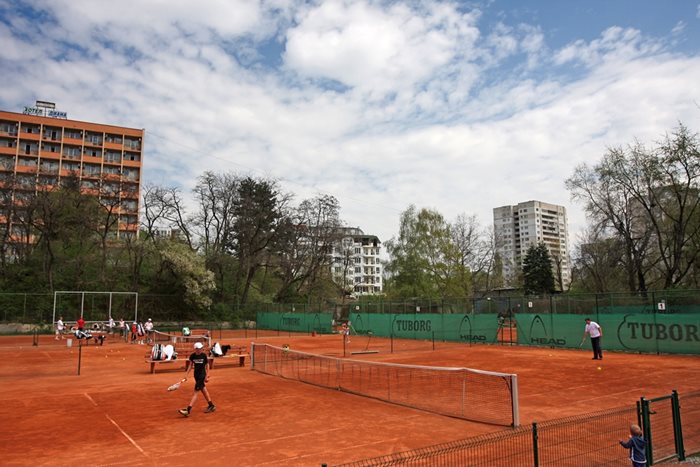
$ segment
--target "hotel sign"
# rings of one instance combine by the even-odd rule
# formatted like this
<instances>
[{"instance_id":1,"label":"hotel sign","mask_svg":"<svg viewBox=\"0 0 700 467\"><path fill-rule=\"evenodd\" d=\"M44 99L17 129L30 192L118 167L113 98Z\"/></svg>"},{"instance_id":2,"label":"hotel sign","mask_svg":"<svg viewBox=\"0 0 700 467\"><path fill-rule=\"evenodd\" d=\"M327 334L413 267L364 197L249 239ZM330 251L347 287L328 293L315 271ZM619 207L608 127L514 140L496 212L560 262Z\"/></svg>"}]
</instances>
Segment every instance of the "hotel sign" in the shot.
<instances>
[{"instance_id":1,"label":"hotel sign","mask_svg":"<svg viewBox=\"0 0 700 467\"><path fill-rule=\"evenodd\" d=\"M62 111L55 110L55 104L50 102L42 101L37 101L34 107L26 106L24 107L23 114L35 116L43 116L62 119L67 119L67 113Z\"/></svg>"}]
</instances>

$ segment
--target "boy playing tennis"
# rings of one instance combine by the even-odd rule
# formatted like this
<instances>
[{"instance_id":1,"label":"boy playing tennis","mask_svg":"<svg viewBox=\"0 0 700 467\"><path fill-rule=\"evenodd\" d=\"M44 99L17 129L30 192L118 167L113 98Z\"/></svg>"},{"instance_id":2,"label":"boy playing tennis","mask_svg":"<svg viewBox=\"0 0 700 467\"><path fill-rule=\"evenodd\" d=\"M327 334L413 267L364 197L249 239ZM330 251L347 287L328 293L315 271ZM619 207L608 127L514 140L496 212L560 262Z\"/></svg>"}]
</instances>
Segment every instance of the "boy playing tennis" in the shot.
<instances>
[{"instance_id":1,"label":"boy playing tennis","mask_svg":"<svg viewBox=\"0 0 700 467\"><path fill-rule=\"evenodd\" d=\"M205 385L208 380L208 360L206 354L203 350L203 344L198 342L194 344L195 351L190 355L185 376L186 380L190 370L194 367L194 372L195 382L194 391L190 402L187 408L177 410L180 414L186 417L190 415L192 407L195 403L197 399L198 391L201 391L208 403L208 407L205 411L210 413L215 411L216 407L213 403Z\"/></svg>"}]
</instances>

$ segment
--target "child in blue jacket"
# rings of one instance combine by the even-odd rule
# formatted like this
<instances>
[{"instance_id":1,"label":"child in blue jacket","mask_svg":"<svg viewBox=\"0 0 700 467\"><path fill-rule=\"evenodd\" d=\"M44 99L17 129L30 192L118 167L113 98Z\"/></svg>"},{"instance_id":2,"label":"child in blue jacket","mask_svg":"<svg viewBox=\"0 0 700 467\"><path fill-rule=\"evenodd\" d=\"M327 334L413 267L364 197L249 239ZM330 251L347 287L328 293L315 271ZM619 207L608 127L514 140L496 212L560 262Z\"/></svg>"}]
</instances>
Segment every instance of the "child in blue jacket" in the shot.
<instances>
[{"instance_id":1,"label":"child in blue jacket","mask_svg":"<svg viewBox=\"0 0 700 467\"><path fill-rule=\"evenodd\" d=\"M630 450L630 458L633 467L647 467L645 446L646 448L646 442L642 435L644 434L639 426L634 424L630 426L630 437L628 441L619 441L620 445Z\"/></svg>"}]
</instances>

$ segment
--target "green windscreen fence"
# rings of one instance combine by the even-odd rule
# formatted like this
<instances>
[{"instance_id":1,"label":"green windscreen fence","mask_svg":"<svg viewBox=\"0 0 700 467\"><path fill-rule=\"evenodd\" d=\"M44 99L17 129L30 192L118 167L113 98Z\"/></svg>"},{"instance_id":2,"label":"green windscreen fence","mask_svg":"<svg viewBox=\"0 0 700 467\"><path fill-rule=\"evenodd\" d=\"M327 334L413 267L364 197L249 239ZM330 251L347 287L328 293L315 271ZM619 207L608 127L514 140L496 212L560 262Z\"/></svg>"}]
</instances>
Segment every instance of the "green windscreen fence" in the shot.
<instances>
[{"instance_id":1,"label":"green windscreen fence","mask_svg":"<svg viewBox=\"0 0 700 467\"><path fill-rule=\"evenodd\" d=\"M494 342L498 331L498 320L495 314L468 314L464 315L456 314L412 313L389 314L351 313L350 318L353 329L359 334L366 334L371 333L376 336L392 337L411 339L436 339L448 341L479 342Z\"/></svg>"},{"instance_id":2,"label":"green windscreen fence","mask_svg":"<svg viewBox=\"0 0 700 467\"><path fill-rule=\"evenodd\" d=\"M583 336L586 316L599 323L603 330L602 346L604 350L612 350L651 353L700 354L700 313L690 310L686 312L677 309L671 313L642 311L633 307L610 307L590 315L561 313L514 313L508 323L515 323L518 345L569 348L578 348ZM388 314L353 312L348 315L354 334L411 339L430 339L470 343L497 343L501 319L494 313L456 314L422 313L402 313ZM332 333L332 313L258 312L258 329L270 329L309 333L313 331L320 333ZM589 346L588 338L585 347Z\"/></svg>"},{"instance_id":3,"label":"green windscreen fence","mask_svg":"<svg viewBox=\"0 0 700 467\"><path fill-rule=\"evenodd\" d=\"M357 334L410 339L436 339L450 341L477 342L491 343L496 341L499 325L496 314L472 314L468 315L425 313L378 314L361 312L349 314L352 331ZM258 329L276 329L294 332L315 332L328 333L332 330L332 313L292 313L258 312Z\"/></svg>"},{"instance_id":4,"label":"green windscreen fence","mask_svg":"<svg viewBox=\"0 0 700 467\"><path fill-rule=\"evenodd\" d=\"M314 332L321 333L330 333L332 329L332 313L328 312L306 313L284 312L257 312L257 329L263 329L284 330L284 331L308 333Z\"/></svg>"},{"instance_id":5,"label":"green windscreen fence","mask_svg":"<svg viewBox=\"0 0 700 467\"><path fill-rule=\"evenodd\" d=\"M675 312L671 314L642 312L636 312L632 309L627 312L608 312L589 316L601 326L603 331L602 346L604 350L615 350L654 353L700 354L700 313L685 313ZM585 324L583 315L557 314L546 313L538 314L524 314L517 314L517 342L521 345L548 346L568 348L578 348L583 336Z\"/></svg>"}]
</instances>

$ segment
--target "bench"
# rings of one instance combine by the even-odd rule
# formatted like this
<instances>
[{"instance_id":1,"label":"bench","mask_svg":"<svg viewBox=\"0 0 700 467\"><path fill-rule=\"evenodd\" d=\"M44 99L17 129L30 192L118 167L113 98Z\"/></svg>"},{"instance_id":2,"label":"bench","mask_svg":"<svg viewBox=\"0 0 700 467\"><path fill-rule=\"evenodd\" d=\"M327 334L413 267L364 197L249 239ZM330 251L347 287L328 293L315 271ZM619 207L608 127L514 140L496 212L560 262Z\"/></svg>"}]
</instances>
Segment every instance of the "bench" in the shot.
<instances>
[{"instance_id":1,"label":"bench","mask_svg":"<svg viewBox=\"0 0 700 467\"><path fill-rule=\"evenodd\" d=\"M186 369L189 362L190 361L182 359L160 360L152 360L149 353L149 355L145 358L145 362L150 364L150 373L155 373L156 364L163 364L179 362L185 361L185 367Z\"/></svg>"},{"instance_id":2,"label":"bench","mask_svg":"<svg viewBox=\"0 0 700 467\"><path fill-rule=\"evenodd\" d=\"M243 367L245 364L246 357L250 357L245 346L231 346L226 355L220 356L207 355L209 368L212 369L214 365L214 361L217 360L238 359L238 366ZM167 360L153 360L149 352L145 357L145 362L150 364L150 373L155 373L156 364L164 364L185 361L185 371L189 366L190 362L188 358L182 358Z\"/></svg>"},{"instance_id":3,"label":"bench","mask_svg":"<svg viewBox=\"0 0 700 467\"><path fill-rule=\"evenodd\" d=\"M242 367L245 365L245 361L246 357L249 357L246 346L242 346L232 345L225 355L219 356L209 355L208 357L209 369L213 368L215 361L219 360L219 361L227 359L238 359L238 366Z\"/></svg>"},{"instance_id":4,"label":"bench","mask_svg":"<svg viewBox=\"0 0 700 467\"><path fill-rule=\"evenodd\" d=\"M219 356L215 357L211 356L208 357L209 368L212 369L215 361L219 361L229 359L238 359L238 366L243 367L245 364L245 358L250 356L246 353L230 353L230 352L223 356Z\"/></svg>"}]
</instances>

